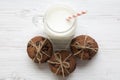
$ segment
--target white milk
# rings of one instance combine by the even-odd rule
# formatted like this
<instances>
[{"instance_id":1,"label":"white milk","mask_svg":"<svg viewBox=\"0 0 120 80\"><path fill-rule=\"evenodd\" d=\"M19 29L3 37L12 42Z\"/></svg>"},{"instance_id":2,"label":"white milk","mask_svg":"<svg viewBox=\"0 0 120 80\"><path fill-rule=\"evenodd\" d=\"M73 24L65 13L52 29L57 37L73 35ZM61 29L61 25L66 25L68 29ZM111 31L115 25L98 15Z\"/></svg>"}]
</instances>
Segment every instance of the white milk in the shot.
<instances>
[{"instance_id":1,"label":"white milk","mask_svg":"<svg viewBox=\"0 0 120 80\"><path fill-rule=\"evenodd\" d=\"M55 45L59 46L63 46L60 48L65 48L68 43L69 43L73 36L75 32L76 24L76 19L72 19L69 21L66 20L67 17L70 16L75 13L71 8L64 6L56 6L52 8L47 11L45 17L44 16L45 30L46 34L50 37L55 44Z\"/></svg>"}]
</instances>

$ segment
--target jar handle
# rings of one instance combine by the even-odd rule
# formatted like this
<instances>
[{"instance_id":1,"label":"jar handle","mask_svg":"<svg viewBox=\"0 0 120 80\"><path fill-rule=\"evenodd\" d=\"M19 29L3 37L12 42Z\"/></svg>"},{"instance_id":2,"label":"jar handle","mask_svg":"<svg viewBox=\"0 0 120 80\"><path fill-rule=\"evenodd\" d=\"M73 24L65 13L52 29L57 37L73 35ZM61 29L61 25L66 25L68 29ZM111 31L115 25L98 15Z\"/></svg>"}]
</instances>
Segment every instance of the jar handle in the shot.
<instances>
[{"instance_id":1,"label":"jar handle","mask_svg":"<svg viewBox=\"0 0 120 80\"><path fill-rule=\"evenodd\" d=\"M34 25L42 31L44 31L44 25L43 22L44 24L43 20L44 18L42 17L45 17L41 14L39 15L33 16L32 21Z\"/></svg>"}]
</instances>

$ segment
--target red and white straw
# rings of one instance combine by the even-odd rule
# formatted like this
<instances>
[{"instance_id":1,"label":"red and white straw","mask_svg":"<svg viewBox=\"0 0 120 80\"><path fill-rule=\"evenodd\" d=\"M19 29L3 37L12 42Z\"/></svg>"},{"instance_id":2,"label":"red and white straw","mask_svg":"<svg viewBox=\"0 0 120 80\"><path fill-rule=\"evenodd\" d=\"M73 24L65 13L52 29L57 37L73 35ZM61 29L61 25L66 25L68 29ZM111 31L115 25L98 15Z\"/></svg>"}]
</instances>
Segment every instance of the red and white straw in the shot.
<instances>
[{"instance_id":1,"label":"red and white straw","mask_svg":"<svg viewBox=\"0 0 120 80\"><path fill-rule=\"evenodd\" d=\"M87 11L82 11L80 12L79 12L73 15L67 17L66 20L69 21L74 18L78 18L77 17L82 15L87 13L85 12Z\"/></svg>"}]
</instances>

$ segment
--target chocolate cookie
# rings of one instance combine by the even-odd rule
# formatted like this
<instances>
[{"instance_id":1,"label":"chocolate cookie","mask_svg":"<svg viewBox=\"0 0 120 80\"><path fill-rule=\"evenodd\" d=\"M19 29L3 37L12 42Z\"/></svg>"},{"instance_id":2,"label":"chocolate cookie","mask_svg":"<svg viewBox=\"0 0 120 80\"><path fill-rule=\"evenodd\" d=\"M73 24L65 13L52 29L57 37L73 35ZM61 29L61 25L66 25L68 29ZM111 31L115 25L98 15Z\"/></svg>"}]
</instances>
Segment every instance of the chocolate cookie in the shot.
<instances>
[{"instance_id":1,"label":"chocolate cookie","mask_svg":"<svg viewBox=\"0 0 120 80\"><path fill-rule=\"evenodd\" d=\"M94 39L87 35L81 35L77 37L72 40L70 46L71 50L74 55L78 57L82 60L90 60L98 51L98 45L96 41Z\"/></svg>"},{"instance_id":2,"label":"chocolate cookie","mask_svg":"<svg viewBox=\"0 0 120 80\"><path fill-rule=\"evenodd\" d=\"M27 52L29 56L34 62L39 63L43 63L47 61L51 56L53 52L53 48L52 44L48 39L41 36L37 36L33 38L28 42L27 48Z\"/></svg>"},{"instance_id":3,"label":"chocolate cookie","mask_svg":"<svg viewBox=\"0 0 120 80\"><path fill-rule=\"evenodd\" d=\"M49 61L48 59L49 66L52 72L56 74L57 75L62 75L64 77L68 75L74 71L76 67L76 62L74 56L67 51L66 50L62 50L60 51L55 51L55 52L50 59Z\"/></svg>"}]
</instances>

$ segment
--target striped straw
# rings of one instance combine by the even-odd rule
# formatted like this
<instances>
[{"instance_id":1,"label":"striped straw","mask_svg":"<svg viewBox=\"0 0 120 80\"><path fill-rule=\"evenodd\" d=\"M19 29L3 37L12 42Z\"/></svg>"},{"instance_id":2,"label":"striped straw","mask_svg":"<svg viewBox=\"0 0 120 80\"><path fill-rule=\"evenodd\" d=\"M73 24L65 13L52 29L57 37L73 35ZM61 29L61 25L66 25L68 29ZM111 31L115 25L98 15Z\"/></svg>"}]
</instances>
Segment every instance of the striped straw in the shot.
<instances>
[{"instance_id":1,"label":"striped straw","mask_svg":"<svg viewBox=\"0 0 120 80\"><path fill-rule=\"evenodd\" d=\"M82 11L80 12L79 12L70 16L67 17L66 20L69 21L74 18L78 18L77 17L82 15L87 13L85 12L87 11Z\"/></svg>"}]
</instances>

